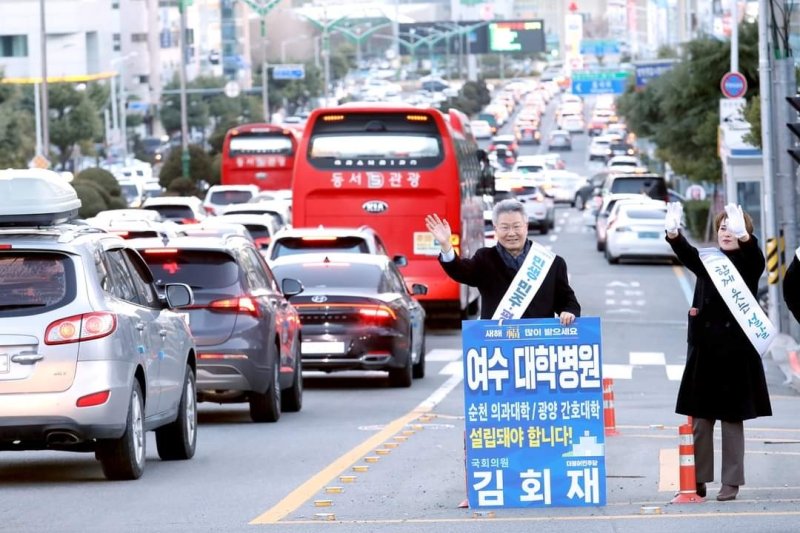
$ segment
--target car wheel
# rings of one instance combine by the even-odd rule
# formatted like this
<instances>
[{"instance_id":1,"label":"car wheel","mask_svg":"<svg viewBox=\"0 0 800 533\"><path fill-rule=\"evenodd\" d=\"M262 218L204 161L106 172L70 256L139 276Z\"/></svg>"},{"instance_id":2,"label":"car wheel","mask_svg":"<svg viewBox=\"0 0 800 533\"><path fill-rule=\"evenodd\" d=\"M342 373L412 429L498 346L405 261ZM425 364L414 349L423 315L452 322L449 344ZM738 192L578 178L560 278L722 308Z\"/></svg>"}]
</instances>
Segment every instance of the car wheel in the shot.
<instances>
[{"instance_id":1,"label":"car wheel","mask_svg":"<svg viewBox=\"0 0 800 533\"><path fill-rule=\"evenodd\" d=\"M603 252L605 249L605 243L600 241L601 240L597 240L596 245L597 252L598 251Z\"/></svg>"},{"instance_id":2,"label":"car wheel","mask_svg":"<svg viewBox=\"0 0 800 533\"><path fill-rule=\"evenodd\" d=\"M413 365L412 374L413 379L420 379L425 377L425 367L426 363L425 359L426 353L426 344L423 332L423 340L421 344L420 351L419 361Z\"/></svg>"},{"instance_id":3,"label":"car wheel","mask_svg":"<svg viewBox=\"0 0 800 533\"><path fill-rule=\"evenodd\" d=\"M619 258L617 257L612 257L612 256L609 252L607 246L605 248L605 255L606 259L609 264L618 264L619 262Z\"/></svg>"},{"instance_id":4,"label":"car wheel","mask_svg":"<svg viewBox=\"0 0 800 533\"><path fill-rule=\"evenodd\" d=\"M178 407L178 414L175 421L156 430L156 443L159 456L162 460L186 460L191 458L195 455L197 432L197 414L195 374L187 364L182 395Z\"/></svg>"},{"instance_id":5,"label":"car wheel","mask_svg":"<svg viewBox=\"0 0 800 533\"><path fill-rule=\"evenodd\" d=\"M540 227L540 231L541 235L545 235L548 234L550 227L549 222L545 220L541 226Z\"/></svg>"},{"instance_id":6,"label":"car wheel","mask_svg":"<svg viewBox=\"0 0 800 533\"><path fill-rule=\"evenodd\" d=\"M277 360L273 362L272 374L273 376L271 382L266 391L262 393L253 391L249 396L249 404L251 420L254 422L274 422L278 421L281 415L281 396L279 378L279 364Z\"/></svg>"},{"instance_id":7,"label":"car wheel","mask_svg":"<svg viewBox=\"0 0 800 533\"><path fill-rule=\"evenodd\" d=\"M412 376L413 372L412 367L412 361L410 351L405 364L403 368L389 368L389 379L391 387L406 388L411 386L413 377Z\"/></svg>"},{"instance_id":8,"label":"car wheel","mask_svg":"<svg viewBox=\"0 0 800 533\"><path fill-rule=\"evenodd\" d=\"M99 441L96 453L96 457L101 463L103 471L108 480L129 480L138 479L143 474L146 452L146 443L144 425L144 407L141 389L138 380L134 379L124 433L120 438Z\"/></svg>"},{"instance_id":9,"label":"car wheel","mask_svg":"<svg viewBox=\"0 0 800 533\"><path fill-rule=\"evenodd\" d=\"M300 349L300 340L298 337L294 350L294 359L295 361L294 374L291 386L287 389L281 392L281 396L282 410L286 412L299 412L302 408L303 387L302 364Z\"/></svg>"}]
</instances>

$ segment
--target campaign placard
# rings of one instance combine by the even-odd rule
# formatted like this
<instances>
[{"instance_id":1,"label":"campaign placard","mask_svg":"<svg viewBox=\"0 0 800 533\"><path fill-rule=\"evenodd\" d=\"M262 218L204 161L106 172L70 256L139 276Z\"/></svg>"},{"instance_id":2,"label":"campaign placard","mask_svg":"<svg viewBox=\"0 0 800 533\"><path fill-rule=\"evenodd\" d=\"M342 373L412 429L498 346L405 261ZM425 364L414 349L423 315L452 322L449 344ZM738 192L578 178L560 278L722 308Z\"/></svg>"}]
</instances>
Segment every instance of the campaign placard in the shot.
<instances>
[{"instance_id":1,"label":"campaign placard","mask_svg":"<svg viewBox=\"0 0 800 533\"><path fill-rule=\"evenodd\" d=\"M464 372L466 473L469 505L474 508L580 506L605 506L606 498L600 319L596 317L582 317L569 326L561 326L559 319L486 320L464 321L462 331Z\"/></svg>"}]
</instances>

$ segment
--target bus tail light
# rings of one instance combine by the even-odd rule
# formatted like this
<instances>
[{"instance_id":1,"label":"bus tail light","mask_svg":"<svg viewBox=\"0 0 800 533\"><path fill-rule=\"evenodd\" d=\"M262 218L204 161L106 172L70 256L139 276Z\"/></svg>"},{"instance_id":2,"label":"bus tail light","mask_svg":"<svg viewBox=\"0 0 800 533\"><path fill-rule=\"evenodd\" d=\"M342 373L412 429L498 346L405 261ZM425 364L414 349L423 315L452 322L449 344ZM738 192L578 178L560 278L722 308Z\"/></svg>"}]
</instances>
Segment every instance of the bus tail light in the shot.
<instances>
[{"instance_id":1,"label":"bus tail light","mask_svg":"<svg viewBox=\"0 0 800 533\"><path fill-rule=\"evenodd\" d=\"M427 122L430 118L426 115L418 115L414 114L412 115L407 115L406 118L408 121L415 122Z\"/></svg>"},{"instance_id":2,"label":"bus tail light","mask_svg":"<svg viewBox=\"0 0 800 533\"><path fill-rule=\"evenodd\" d=\"M60 319L52 323L46 328L45 337L45 345L57 345L98 339L109 335L116 330L116 315L106 312L92 312Z\"/></svg>"},{"instance_id":3,"label":"bus tail light","mask_svg":"<svg viewBox=\"0 0 800 533\"><path fill-rule=\"evenodd\" d=\"M325 122L333 122L340 121L344 120L345 116L340 114L338 115L326 115L321 118Z\"/></svg>"},{"instance_id":4,"label":"bus tail light","mask_svg":"<svg viewBox=\"0 0 800 533\"><path fill-rule=\"evenodd\" d=\"M260 311L256 301L253 298L245 296L238 297L215 300L209 303L207 307L212 311L226 313L224 312L240 313L247 314L257 318L260 316Z\"/></svg>"}]
</instances>

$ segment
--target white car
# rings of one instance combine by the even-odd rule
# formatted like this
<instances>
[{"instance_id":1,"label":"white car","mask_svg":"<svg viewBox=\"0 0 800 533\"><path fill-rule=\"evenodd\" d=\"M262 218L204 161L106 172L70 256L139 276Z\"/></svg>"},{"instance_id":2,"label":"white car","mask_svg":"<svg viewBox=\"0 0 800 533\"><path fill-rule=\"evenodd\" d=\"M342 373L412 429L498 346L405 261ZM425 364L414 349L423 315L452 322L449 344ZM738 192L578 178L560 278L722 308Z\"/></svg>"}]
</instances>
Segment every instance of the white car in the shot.
<instances>
[{"instance_id":1,"label":"white car","mask_svg":"<svg viewBox=\"0 0 800 533\"><path fill-rule=\"evenodd\" d=\"M235 204L247 203L255 196L259 194L260 190L257 185L214 185L209 188L203 203L204 208L208 214L213 215L219 214L228 206Z\"/></svg>"},{"instance_id":2,"label":"white car","mask_svg":"<svg viewBox=\"0 0 800 533\"><path fill-rule=\"evenodd\" d=\"M616 155L618 156L611 157L606 164L607 168L614 169L616 170L623 167L626 168L636 168L642 166L641 162L637 157L633 156L621 155Z\"/></svg>"},{"instance_id":3,"label":"white car","mask_svg":"<svg viewBox=\"0 0 800 533\"><path fill-rule=\"evenodd\" d=\"M675 262L676 256L664 237L664 222L666 214L666 202L652 200L644 203L632 202L619 202L611 212L606 230L605 257L610 264L616 264L621 258L632 259L664 259Z\"/></svg>"},{"instance_id":4,"label":"white car","mask_svg":"<svg viewBox=\"0 0 800 533\"><path fill-rule=\"evenodd\" d=\"M611 154L610 144L611 145L613 139L606 135L600 135L593 137L589 147L589 161L598 160L607 161Z\"/></svg>"},{"instance_id":5,"label":"white car","mask_svg":"<svg viewBox=\"0 0 800 533\"><path fill-rule=\"evenodd\" d=\"M204 220L206 216L202 202L199 198L192 196L160 196L162 197L147 198L142 206L142 209L155 211L159 213L164 220L169 220L181 224L189 224L198 222Z\"/></svg>"},{"instance_id":6,"label":"white car","mask_svg":"<svg viewBox=\"0 0 800 533\"><path fill-rule=\"evenodd\" d=\"M578 190L587 183L586 179L574 172L563 170L552 170L545 173L544 183L543 187L546 192L553 197L554 202L569 203L573 208L575 205L575 199Z\"/></svg>"},{"instance_id":7,"label":"white car","mask_svg":"<svg viewBox=\"0 0 800 533\"><path fill-rule=\"evenodd\" d=\"M228 205L221 213L222 216L237 214L242 214L269 215L275 217L281 227L291 225L291 204L281 200L265 200L265 201Z\"/></svg>"},{"instance_id":8,"label":"white car","mask_svg":"<svg viewBox=\"0 0 800 533\"><path fill-rule=\"evenodd\" d=\"M491 126L487 121L483 120L474 120L470 122L470 124L473 134L476 139L487 139L492 137L493 133Z\"/></svg>"},{"instance_id":9,"label":"white car","mask_svg":"<svg viewBox=\"0 0 800 533\"><path fill-rule=\"evenodd\" d=\"M567 131L572 134L577 134L584 133L585 129L585 122L582 116L578 115L568 115L562 118L561 124L561 128Z\"/></svg>"}]
</instances>

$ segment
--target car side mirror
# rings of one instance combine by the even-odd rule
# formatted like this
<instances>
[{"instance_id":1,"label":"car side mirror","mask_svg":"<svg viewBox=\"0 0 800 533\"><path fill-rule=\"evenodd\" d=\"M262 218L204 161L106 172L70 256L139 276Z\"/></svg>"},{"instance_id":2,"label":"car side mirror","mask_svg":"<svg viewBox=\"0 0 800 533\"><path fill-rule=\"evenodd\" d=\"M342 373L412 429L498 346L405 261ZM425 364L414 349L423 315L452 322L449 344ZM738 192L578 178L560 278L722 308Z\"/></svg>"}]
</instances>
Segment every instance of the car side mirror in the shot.
<instances>
[{"instance_id":1,"label":"car side mirror","mask_svg":"<svg viewBox=\"0 0 800 533\"><path fill-rule=\"evenodd\" d=\"M180 283L173 283L165 285L165 297L167 308L178 308L190 306L194 303L194 298L192 290L188 285Z\"/></svg>"},{"instance_id":2,"label":"car side mirror","mask_svg":"<svg viewBox=\"0 0 800 533\"><path fill-rule=\"evenodd\" d=\"M301 282L295 279L291 278L286 278L282 280L281 287L282 292L285 297L289 297L294 296L303 292L304 288Z\"/></svg>"},{"instance_id":3,"label":"car side mirror","mask_svg":"<svg viewBox=\"0 0 800 533\"><path fill-rule=\"evenodd\" d=\"M405 255L399 254L394 256L393 256L392 260L394 264L398 267L404 267L408 265L408 261Z\"/></svg>"},{"instance_id":4,"label":"car side mirror","mask_svg":"<svg viewBox=\"0 0 800 533\"><path fill-rule=\"evenodd\" d=\"M415 295L425 295L428 293L428 289L427 285L422 284L418 283L414 283L413 285L412 283L412 294Z\"/></svg>"}]
</instances>

